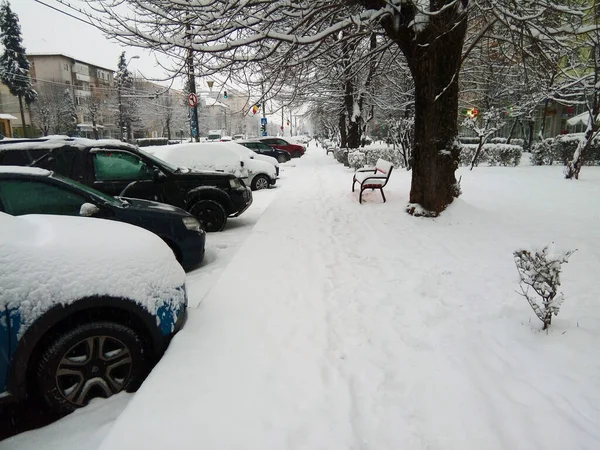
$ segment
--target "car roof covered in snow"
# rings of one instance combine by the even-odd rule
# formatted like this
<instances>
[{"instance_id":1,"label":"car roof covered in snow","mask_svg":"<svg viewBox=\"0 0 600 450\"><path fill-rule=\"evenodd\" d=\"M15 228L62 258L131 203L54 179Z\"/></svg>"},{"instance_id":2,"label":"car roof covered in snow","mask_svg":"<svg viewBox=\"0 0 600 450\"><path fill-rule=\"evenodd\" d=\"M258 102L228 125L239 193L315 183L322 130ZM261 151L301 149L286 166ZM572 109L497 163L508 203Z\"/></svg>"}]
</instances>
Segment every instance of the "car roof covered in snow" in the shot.
<instances>
[{"instance_id":1,"label":"car roof covered in snow","mask_svg":"<svg viewBox=\"0 0 600 450\"><path fill-rule=\"evenodd\" d=\"M80 149L93 148L118 148L136 150L136 146L125 143L115 139L104 139L96 140L84 138L75 138L66 136L56 135L33 139L4 139L0 141L0 150L50 150L67 146Z\"/></svg>"},{"instance_id":2,"label":"car roof covered in snow","mask_svg":"<svg viewBox=\"0 0 600 450\"><path fill-rule=\"evenodd\" d=\"M34 167L10 166L0 166L0 174L19 174L46 177L51 176L52 172L45 169L38 168Z\"/></svg>"}]
</instances>

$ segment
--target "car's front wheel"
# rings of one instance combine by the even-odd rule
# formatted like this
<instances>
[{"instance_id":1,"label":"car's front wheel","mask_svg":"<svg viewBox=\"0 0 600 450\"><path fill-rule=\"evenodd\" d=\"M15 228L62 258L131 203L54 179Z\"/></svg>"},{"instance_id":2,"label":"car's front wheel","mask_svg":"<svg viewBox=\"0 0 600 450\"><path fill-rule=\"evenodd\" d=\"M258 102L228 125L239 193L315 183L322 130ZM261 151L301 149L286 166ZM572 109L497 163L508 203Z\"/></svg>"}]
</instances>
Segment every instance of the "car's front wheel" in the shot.
<instances>
[{"instance_id":1,"label":"car's front wheel","mask_svg":"<svg viewBox=\"0 0 600 450\"><path fill-rule=\"evenodd\" d=\"M189 212L196 217L205 231L210 232L215 232L222 231L225 227L227 220L227 215L222 205L213 200L201 200L193 204Z\"/></svg>"},{"instance_id":2,"label":"car's front wheel","mask_svg":"<svg viewBox=\"0 0 600 450\"><path fill-rule=\"evenodd\" d=\"M294 151L292 156L295 158L300 158L302 155L303 154L299 151Z\"/></svg>"},{"instance_id":3,"label":"car's front wheel","mask_svg":"<svg viewBox=\"0 0 600 450\"><path fill-rule=\"evenodd\" d=\"M58 412L69 412L86 405L94 398L107 398L122 391L133 392L140 386L152 365L143 340L133 329L119 323L106 321L99 321L76 325L69 331L54 339L42 353L37 370L37 383L39 391L51 409Z\"/></svg>"},{"instance_id":4,"label":"car's front wheel","mask_svg":"<svg viewBox=\"0 0 600 450\"><path fill-rule=\"evenodd\" d=\"M254 190L261 190L268 189L270 184L269 180L266 176L262 175L257 175L253 180L251 185L251 189Z\"/></svg>"},{"instance_id":5,"label":"car's front wheel","mask_svg":"<svg viewBox=\"0 0 600 450\"><path fill-rule=\"evenodd\" d=\"M287 157L286 159L285 155L279 155L277 159L279 163L283 163L287 162Z\"/></svg>"}]
</instances>

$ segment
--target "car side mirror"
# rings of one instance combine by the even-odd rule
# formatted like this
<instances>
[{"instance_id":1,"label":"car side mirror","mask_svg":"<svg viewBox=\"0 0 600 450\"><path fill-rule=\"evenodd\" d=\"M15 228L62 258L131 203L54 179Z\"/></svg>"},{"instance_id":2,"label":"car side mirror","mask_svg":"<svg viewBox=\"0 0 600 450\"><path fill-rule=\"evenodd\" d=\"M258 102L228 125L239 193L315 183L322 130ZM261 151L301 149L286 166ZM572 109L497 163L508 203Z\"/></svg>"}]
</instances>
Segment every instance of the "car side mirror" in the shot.
<instances>
[{"instance_id":1,"label":"car side mirror","mask_svg":"<svg viewBox=\"0 0 600 450\"><path fill-rule=\"evenodd\" d=\"M154 182L155 181L160 181L166 177L164 175L160 169L159 169L155 167L152 173Z\"/></svg>"},{"instance_id":2,"label":"car side mirror","mask_svg":"<svg viewBox=\"0 0 600 450\"><path fill-rule=\"evenodd\" d=\"M91 203L85 203L81 206L80 210L79 215L85 217L91 217L95 215L100 212L100 209L95 205Z\"/></svg>"}]
</instances>

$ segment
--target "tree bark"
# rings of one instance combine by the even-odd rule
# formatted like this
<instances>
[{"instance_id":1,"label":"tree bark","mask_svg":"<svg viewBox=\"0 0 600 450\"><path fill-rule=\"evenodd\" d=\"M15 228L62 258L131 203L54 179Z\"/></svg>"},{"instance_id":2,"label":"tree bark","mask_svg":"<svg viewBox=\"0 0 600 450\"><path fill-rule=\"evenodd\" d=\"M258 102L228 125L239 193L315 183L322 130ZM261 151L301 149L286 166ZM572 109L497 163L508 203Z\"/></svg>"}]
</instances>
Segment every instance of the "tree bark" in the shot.
<instances>
[{"instance_id":1,"label":"tree bark","mask_svg":"<svg viewBox=\"0 0 600 450\"><path fill-rule=\"evenodd\" d=\"M345 114L341 113L339 117L340 142L340 147L343 148L347 148L348 146L348 142L346 125L346 121Z\"/></svg>"},{"instance_id":2,"label":"tree bark","mask_svg":"<svg viewBox=\"0 0 600 450\"><path fill-rule=\"evenodd\" d=\"M26 125L24 112L23 101L22 97L20 94L18 97L19 102L20 112L22 123L23 137L27 137Z\"/></svg>"},{"instance_id":3,"label":"tree bark","mask_svg":"<svg viewBox=\"0 0 600 450\"><path fill-rule=\"evenodd\" d=\"M427 28L413 37L410 28L397 27L392 20L384 21L383 25L388 36L395 41L406 57L415 85L415 135L414 140L410 202L407 211L412 214L434 216L438 215L461 193L454 174L459 162L460 149L456 143L458 132L457 116L459 87L458 78L465 35L467 27L467 11L458 11L457 7L444 9L429 17Z\"/></svg>"}]
</instances>

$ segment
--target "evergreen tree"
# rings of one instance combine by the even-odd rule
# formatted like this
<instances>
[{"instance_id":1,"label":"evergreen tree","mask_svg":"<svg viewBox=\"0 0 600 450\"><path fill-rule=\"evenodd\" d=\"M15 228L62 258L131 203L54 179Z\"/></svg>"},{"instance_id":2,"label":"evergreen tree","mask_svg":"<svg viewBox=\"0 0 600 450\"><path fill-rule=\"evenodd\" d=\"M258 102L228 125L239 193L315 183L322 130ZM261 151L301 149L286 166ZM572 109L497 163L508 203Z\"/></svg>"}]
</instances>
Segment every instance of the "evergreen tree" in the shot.
<instances>
[{"instance_id":1,"label":"evergreen tree","mask_svg":"<svg viewBox=\"0 0 600 450\"><path fill-rule=\"evenodd\" d=\"M35 101L36 95L35 89L33 90L29 76L30 64L26 56L26 51L22 43L21 31L18 16L11 10L8 0L0 6L0 41L4 47L4 51L0 58L0 78L4 84L8 87L11 94L18 97L24 136L26 136L26 126L24 113L23 98L28 105Z\"/></svg>"},{"instance_id":2,"label":"evergreen tree","mask_svg":"<svg viewBox=\"0 0 600 450\"><path fill-rule=\"evenodd\" d=\"M124 50L119 57L118 68L115 78L115 82L118 94L119 122L121 136L121 140L132 140L133 136L131 128L134 117L135 105L131 97L133 89L133 78L127 67L126 53ZM124 132L126 129L126 135Z\"/></svg>"},{"instance_id":3,"label":"evergreen tree","mask_svg":"<svg viewBox=\"0 0 600 450\"><path fill-rule=\"evenodd\" d=\"M60 109L60 128L61 132L70 136L76 134L77 116L75 105L68 87L64 92L62 101Z\"/></svg>"}]
</instances>

